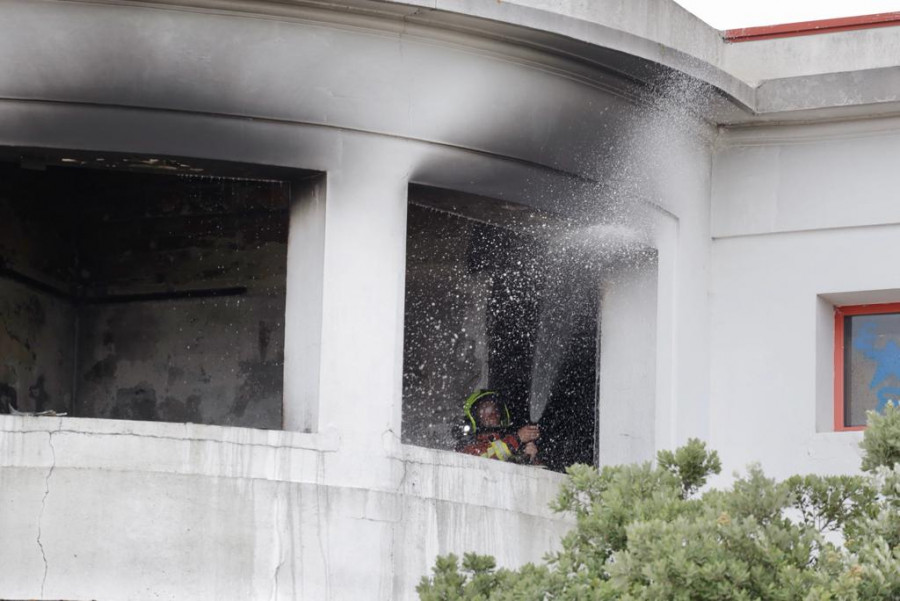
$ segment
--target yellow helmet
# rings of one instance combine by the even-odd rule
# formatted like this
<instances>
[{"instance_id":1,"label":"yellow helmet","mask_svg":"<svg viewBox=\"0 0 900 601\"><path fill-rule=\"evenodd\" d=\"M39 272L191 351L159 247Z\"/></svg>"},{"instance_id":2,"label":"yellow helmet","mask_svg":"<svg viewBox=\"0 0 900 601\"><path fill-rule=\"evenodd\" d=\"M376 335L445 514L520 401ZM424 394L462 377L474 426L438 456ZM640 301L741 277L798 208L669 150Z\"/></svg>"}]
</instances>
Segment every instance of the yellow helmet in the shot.
<instances>
[{"instance_id":1,"label":"yellow helmet","mask_svg":"<svg viewBox=\"0 0 900 601\"><path fill-rule=\"evenodd\" d=\"M493 396L498 396L499 401L498 393L494 391L478 389L466 398L464 405L464 413L471 424L472 429L472 433L477 432L477 423L473 413L474 408L477 403L483 399ZM503 411L503 420L501 424L503 428L509 427L511 421L509 411L505 403L501 403Z\"/></svg>"}]
</instances>

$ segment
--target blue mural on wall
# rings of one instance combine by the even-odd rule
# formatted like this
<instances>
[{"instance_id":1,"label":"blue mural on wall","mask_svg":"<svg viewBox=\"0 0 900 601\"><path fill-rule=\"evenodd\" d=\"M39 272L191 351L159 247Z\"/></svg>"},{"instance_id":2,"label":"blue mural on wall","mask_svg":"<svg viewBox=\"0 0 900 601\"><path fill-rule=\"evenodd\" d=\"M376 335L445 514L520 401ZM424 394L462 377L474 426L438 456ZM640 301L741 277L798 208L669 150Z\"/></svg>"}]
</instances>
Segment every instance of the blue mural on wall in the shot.
<instances>
[{"instance_id":1,"label":"blue mural on wall","mask_svg":"<svg viewBox=\"0 0 900 601\"><path fill-rule=\"evenodd\" d=\"M895 385L890 385L890 377L900 382L900 346L893 339L886 342L883 347L877 349L876 344L878 336L874 322L868 321L859 324L855 330L852 339L852 346L866 358L876 363L875 371L869 386L872 390L878 389L876 393L878 401L875 411L882 412L887 402L900 400L900 388Z\"/></svg>"}]
</instances>

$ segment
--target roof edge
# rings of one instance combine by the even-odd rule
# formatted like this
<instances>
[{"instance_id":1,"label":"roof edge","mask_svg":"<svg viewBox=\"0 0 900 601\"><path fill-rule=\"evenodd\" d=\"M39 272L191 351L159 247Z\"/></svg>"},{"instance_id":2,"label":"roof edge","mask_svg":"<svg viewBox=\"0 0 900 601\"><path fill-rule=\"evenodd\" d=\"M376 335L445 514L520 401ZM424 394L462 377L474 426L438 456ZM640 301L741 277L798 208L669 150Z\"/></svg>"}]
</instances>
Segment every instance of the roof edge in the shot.
<instances>
[{"instance_id":1,"label":"roof edge","mask_svg":"<svg viewBox=\"0 0 900 601\"><path fill-rule=\"evenodd\" d=\"M758 41L778 38L793 37L867 29L900 25L900 12L890 12L850 17L797 22L792 23L764 26L730 29L723 32L724 40L728 43Z\"/></svg>"}]
</instances>

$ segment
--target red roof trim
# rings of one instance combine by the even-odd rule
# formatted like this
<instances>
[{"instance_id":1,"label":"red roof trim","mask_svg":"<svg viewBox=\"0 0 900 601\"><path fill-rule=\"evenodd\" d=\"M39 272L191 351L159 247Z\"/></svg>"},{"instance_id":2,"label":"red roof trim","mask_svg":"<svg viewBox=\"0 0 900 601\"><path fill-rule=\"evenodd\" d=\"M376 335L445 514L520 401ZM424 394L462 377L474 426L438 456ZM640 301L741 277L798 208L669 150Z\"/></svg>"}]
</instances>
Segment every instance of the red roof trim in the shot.
<instances>
[{"instance_id":1,"label":"red roof trim","mask_svg":"<svg viewBox=\"0 0 900 601\"><path fill-rule=\"evenodd\" d=\"M777 25L745 28L726 30L724 34L725 41L732 43L819 34L900 25L900 12L891 12L851 17L801 22Z\"/></svg>"}]
</instances>

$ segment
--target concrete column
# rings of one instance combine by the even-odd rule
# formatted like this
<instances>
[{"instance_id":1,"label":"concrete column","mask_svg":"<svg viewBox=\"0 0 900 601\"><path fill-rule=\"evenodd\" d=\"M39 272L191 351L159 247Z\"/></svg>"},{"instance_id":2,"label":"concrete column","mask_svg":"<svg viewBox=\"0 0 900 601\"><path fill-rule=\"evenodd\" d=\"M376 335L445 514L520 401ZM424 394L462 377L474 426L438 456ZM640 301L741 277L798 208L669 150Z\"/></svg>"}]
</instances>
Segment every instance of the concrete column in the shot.
<instances>
[{"instance_id":1,"label":"concrete column","mask_svg":"<svg viewBox=\"0 0 900 601\"><path fill-rule=\"evenodd\" d=\"M327 173L322 310L322 330L318 425L320 431L338 430L344 447L357 443L367 445L365 452L370 457L380 441L399 440L402 385L402 356L407 197L409 165L404 143L376 138L350 140L349 136L343 140L339 167Z\"/></svg>"},{"instance_id":2,"label":"concrete column","mask_svg":"<svg viewBox=\"0 0 900 601\"><path fill-rule=\"evenodd\" d=\"M598 424L598 460L602 466L646 461L653 459L656 449L654 438L655 429L657 314L657 260L647 260L635 265L622 262L605 283L601 301Z\"/></svg>"},{"instance_id":3,"label":"concrete column","mask_svg":"<svg viewBox=\"0 0 900 601\"><path fill-rule=\"evenodd\" d=\"M323 277L326 204L326 184L324 175L292 183L293 196L290 213L287 260L283 401L283 429L292 431L313 432L318 430L320 358L321 350Z\"/></svg>"},{"instance_id":4,"label":"concrete column","mask_svg":"<svg viewBox=\"0 0 900 601\"><path fill-rule=\"evenodd\" d=\"M674 449L677 445L677 420L680 396L678 392L679 374L676 347L678 330L677 321L676 285L677 281L679 224L677 218L669 214L659 213L655 216L653 245L658 251L657 270L656 355L655 422L655 449Z\"/></svg>"}]
</instances>

